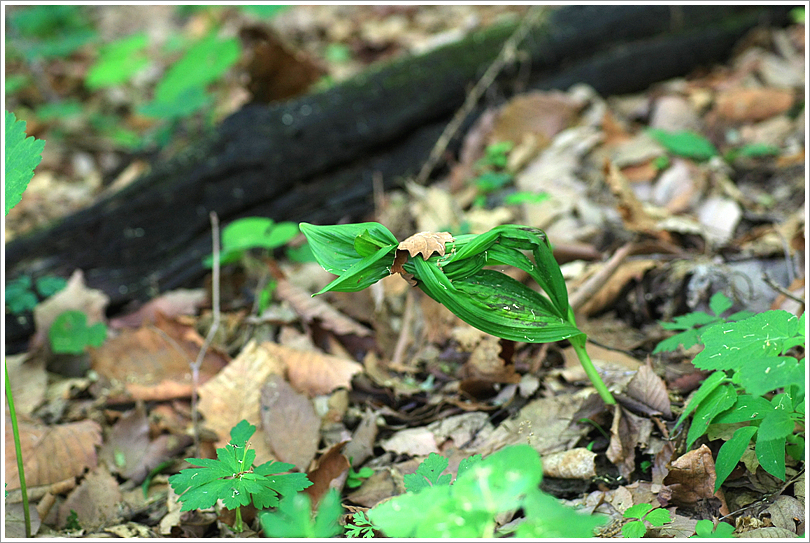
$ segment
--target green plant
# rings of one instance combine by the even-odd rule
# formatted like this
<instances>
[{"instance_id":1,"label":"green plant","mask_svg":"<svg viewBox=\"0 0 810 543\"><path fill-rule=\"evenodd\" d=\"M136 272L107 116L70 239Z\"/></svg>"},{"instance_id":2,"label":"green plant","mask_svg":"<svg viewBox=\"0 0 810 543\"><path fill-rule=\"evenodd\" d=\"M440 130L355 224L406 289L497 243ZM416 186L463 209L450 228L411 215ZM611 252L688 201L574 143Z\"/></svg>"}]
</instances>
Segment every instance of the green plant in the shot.
<instances>
[{"instance_id":1,"label":"green plant","mask_svg":"<svg viewBox=\"0 0 810 543\"><path fill-rule=\"evenodd\" d=\"M344 529L346 537L351 538L363 537L364 538L374 538L374 527L363 511L356 511L352 518L352 523L345 524Z\"/></svg>"},{"instance_id":2,"label":"green plant","mask_svg":"<svg viewBox=\"0 0 810 543\"><path fill-rule=\"evenodd\" d=\"M483 169L488 167L505 168L508 161L508 153L515 147L512 141L504 141L502 142L495 143L486 147L484 156L476 162L476 167L479 169Z\"/></svg>"},{"instance_id":3,"label":"green plant","mask_svg":"<svg viewBox=\"0 0 810 543\"><path fill-rule=\"evenodd\" d=\"M508 446L484 459L471 459L460 469L455 481L451 486L449 477L439 477L439 467L448 465L435 458L426 460L430 465L410 481L420 480L418 489L411 488L404 494L395 497L376 506L367 513L374 529L382 530L386 536L398 538L414 537L433 538L456 537L463 538L494 537L496 524L494 516L503 512L522 509L525 517L515 530L515 537L591 537L594 527L604 522L603 517L583 515L565 506L539 489L542 473L540 458L535 450L527 445Z\"/></svg>"},{"instance_id":4,"label":"green plant","mask_svg":"<svg viewBox=\"0 0 810 543\"><path fill-rule=\"evenodd\" d=\"M680 345L685 349L689 349L700 341L701 334L711 326L718 323L736 321L750 317L753 313L746 311L741 311L726 317L720 316L732 307L732 301L721 292L717 292L711 298L709 304L712 315L702 311L697 311L684 315L675 317L673 323L658 321L665 330L684 330L661 342L655 347L653 354L668 351L676 351Z\"/></svg>"},{"instance_id":5,"label":"green plant","mask_svg":"<svg viewBox=\"0 0 810 543\"><path fill-rule=\"evenodd\" d=\"M88 16L86 6L72 5L40 5L16 10L8 18L9 27L16 36L8 45L7 54L20 54L29 61L39 58L64 58L97 38L97 32L89 25L92 18Z\"/></svg>"},{"instance_id":6,"label":"green plant","mask_svg":"<svg viewBox=\"0 0 810 543\"><path fill-rule=\"evenodd\" d=\"M69 531L76 531L81 530L81 526L79 522L77 512L73 509L71 509L66 519L65 524L65 529Z\"/></svg>"},{"instance_id":7,"label":"green plant","mask_svg":"<svg viewBox=\"0 0 810 543\"><path fill-rule=\"evenodd\" d=\"M99 347L104 341L107 333L107 327L102 323L96 323L91 326L87 325L87 316L82 311L72 310L61 313L53 322L48 332L51 347L53 352L59 354L82 354L87 346Z\"/></svg>"},{"instance_id":8,"label":"green plant","mask_svg":"<svg viewBox=\"0 0 810 543\"><path fill-rule=\"evenodd\" d=\"M505 171L508 161L508 154L514 146L512 142L507 141L497 143L487 146L484 156L475 163L475 168L477 175L472 182L480 193L472 204L479 207L484 205L485 201L485 195L501 188L512 182L514 176L509 172Z\"/></svg>"},{"instance_id":9,"label":"green plant","mask_svg":"<svg viewBox=\"0 0 810 543\"><path fill-rule=\"evenodd\" d=\"M300 228L307 238L318 262L324 269L339 276L316 294L332 290L348 292L360 291L392 273L399 273L472 327L501 338L524 342L541 343L569 339L593 385L606 403L615 404L614 399L601 379L585 349L586 336L577 328L560 268L554 259L549 242L542 230L518 225L501 225L481 235L459 235L455 237L446 232L416 234L400 244L388 229L377 223L366 223L326 226L301 223ZM501 272L483 268L495 265L511 265L524 271L544 290L541 294ZM533 261L522 251L531 251Z\"/></svg>"},{"instance_id":10,"label":"green plant","mask_svg":"<svg viewBox=\"0 0 810 543\"><path fill-rule=\"evenodd\" d=\"M63 278L51 275L47 275L37 279L33 286L30 276L22 276L7 283L5 289L5 305L9 312L15 315L30 311L39 303L40 297L44 299L49 297L61 290L66 286L66 282Z\"/></svg>"},{"instance_id":11,"label":"green plant","mask_svg":"<svg viewBox=\"0 0 810 543\"><path fill-rule=\"evenodd\" d=\"M356 488L362 485L363 481L368 478L371 477L374 473L373 469L369 467L364 467L357 471L352 468L349 469L346 485L349 488ZM350 465L352 460L350 458Z\"/></svg>"},{"instance_id":12,"label":"green plant","mask_svg":"<svg viewBox=\"0 0 810 543\"><path fill-rule=\"evenodd\" d=\"M33 176L33 171L40 162L45 142L31 137L26 138L25 129L26 125L24 121L17 121L13 113L5 110L5 132L4 151L5 155L4 180L5 214L19 202L25 189ZM4 362L5 388L17 462L17 467L21 490L26 538L31 536L31 526L30 513L20 440L18 423L8 371L8 365Z\"/></svg>"},{"instance_id":13,"label":"green plant","mask_svg":"<svg viewBox=\"0 0 810 543\"><path fill-rule=\"evenodd\" d=\"M141 32L109 43L100 48L97 60L89 70L85 79L85 84L92 90L114 86L128 81L136 74L149 64L149 58L147 53L148 39L146 33Z\"/></svg>"},{"instance_id":14,"label":"green plant","mask_svg":"<svg viewBox=\"0 0 810 543\"><path fill-rule=\"evenodd\" d=\"M302 493L297 493L284 496L275 512L264 512L260 514L261 525L266 537L279 538L328 538L333 537L340 533L341 527L338 522L342 510L339 493L332 488L322 499L317 509L317 513L313 519L309 495Z\"/></svg>"},{"instance_id":15,"label":"green plant","mask_svg":"<svg viewBox=\"0 0 810 543\"><path fill-rule=\"evenodd\" d=\"M705 138L693 132L685 131L677 131L673 132L652 128L647 130L647 133L660 143L668 152L675 155L698 160L706 160L718 154L717 150L713 144Z\"/></svg>"},{"instance_id":16,"label":"green plant","mask_svg":"<svg viewBox=\"0 0 810 543\"><path fill-rule=\"evenodd\" d=\"M261 217L247 217L233 221L222 230L222 251L220 257L220 263L224 265L237 262L251 249L260 249L271 250L282 246L298 234L299 230L297 224L290 222L275 223L272 219ZM204 259L204 265L209 268L213 265L212 255L210 255Z\"/></svg>"},{"instance_id":17,"label":"green plant","mask_svg":"<svg viewBox=\"0 0 810 543\"><path fill-rule=\"evenodd\" d=\"M624 518L635 519L626 523L622 528L622 536L625 538L642 538L647 532L647 528L645 521L654 527L659 527L672 520L668 510L661 508L655 508L651 505L646 503L642 503L629 507L623 514Z\"/></svg>"},{"instance_id":18,"label":"green plant","mask_svg":"<svg viewBox=\"0 0 810 543\"><path fill-rule=\"evenodd\" d=\"M538 204L546 201L550 199L550 195L546 192L536 193L520 191L522 192L517 192L507 195L504 199L504 203L507 205L517 205L525 203Z\"/></svg>"},{"instance_id":19,"label":"green plant","mask_svg":"<svg viewBox=\"0 0 810 543\"><path fill-rule=\"evenodd\" d=\"M763 469L775 477L785 480L785 453L801 460L804 454L805 386L805 360L786 355L789 350L805 343L805 315L798 318L784 310L764 312L736 322L716 323L701 333L700 341L705 346L692 362L699 369L713 371L696 392L677 421L676 428L694 411L693 419L687 435L687 447L705 434L711 424L739 425L732 437L721 446L715 462L717 477L715 488L719 488L739 462L751 441L755 442L756 456ZM767 399L763 397L778 389L782 391ZM797 424L801 430L796 433Z\"/></svg>"},{"instance_id":20,"label":"green plant","mask_svg":"<svg viewBox=\"0 0 810 543\"><path fill-rule=\"evenodd\" d=\"M718 522L716 527L711 520L704 519L698 521L695 527L695 535L689 537L694 538L733 538L734 527L724 522Z\"/></svg>"},{"instance_id":21,"label":"green plant","mask_svg":"<svg viewBox=\"0 0 810 543\"><path fill-rule=\"evenodd\" d=\"M245 506L252 502L257 509L279 506L279 496L289 497L312 485L304 473L284 473L293 468L292 464L270 461L254 467L256 451L249 447L248 441L257 428L243 419L231 431L231 440L226 446L217 449L217 459L187 458L187 462L197 467L185 469L169 478L169 482L183 504L180 511L209 508L221 500L226 509L236 509L235 531L240 534L244 529L241 514L241 506ZM297 512L298 502L293 502L289 510Z\"/></svg>"}]
</instances>

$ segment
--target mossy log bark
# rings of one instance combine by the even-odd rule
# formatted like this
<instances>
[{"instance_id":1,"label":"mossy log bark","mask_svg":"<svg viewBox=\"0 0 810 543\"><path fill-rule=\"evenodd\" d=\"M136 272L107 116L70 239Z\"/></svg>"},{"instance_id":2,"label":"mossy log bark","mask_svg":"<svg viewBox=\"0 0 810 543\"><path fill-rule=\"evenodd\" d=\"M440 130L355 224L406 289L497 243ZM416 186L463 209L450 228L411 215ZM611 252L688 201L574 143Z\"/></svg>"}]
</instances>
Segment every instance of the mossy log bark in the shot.
<instances>
[{"instance_id":1,"label":"mossy log bark","mask_svg":"<svg viewBox=\"0 0 810 543\"><path fill-rule=\"evenodd\" d=\"M205 273L200 259L210 252L209 211L217 211L223 225L242 216L261 215L276 219L323 223L361 219L371 209L372 176L381 175L388 189L418 171L445 125L464 100L466 93L496 57L516 26L512 23L477 32L460 42L414 57L405 58L368 72L324 92L273 105L249 105L229 117L204 142L166 162L154 164L150 172L120 192L41 231L14 240L6 246L7 277L50 273L66 276L79 267L90 286L104 290L111 298L113 311L127 302L198 281ZM726 58L738 38L757 24L785 24L787 6L566 6L549 13L546 23L532 30L519 48L531 59L527 88L565 88L581 81L605 95L639 91L653 83ZM30 333L30 323L7 318L7 339L14 341ZM502 97L513 92L508 76L498 81Z\"/></svg>"}]
</instances>

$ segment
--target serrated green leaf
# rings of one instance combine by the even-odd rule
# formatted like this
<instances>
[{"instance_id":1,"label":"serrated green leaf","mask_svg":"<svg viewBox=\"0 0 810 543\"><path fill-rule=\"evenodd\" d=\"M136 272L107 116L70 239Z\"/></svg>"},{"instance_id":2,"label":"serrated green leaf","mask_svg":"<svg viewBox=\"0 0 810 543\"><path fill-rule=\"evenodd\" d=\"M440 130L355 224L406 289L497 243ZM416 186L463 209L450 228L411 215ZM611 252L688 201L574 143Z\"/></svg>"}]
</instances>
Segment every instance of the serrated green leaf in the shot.
<instances>
[{"instance_id":1,"label":"serrated green leaf","mask_svg":"<svg viewBox=\"0 0 810 543\"><path fill-rule=\"evenodd\" d=\"M762 420L758 435L758 439L767 440L772 440L784 438L793 433L794 427L794 422L789 416L787 412L780 410L769 412L769 414Z\"/></svg>"},{"instance_id":2,"label":"serrated green leaf","mask_svg":"<svg viewBox=\"0 0 810 543\"><path fill-rule=\"evenodd\" d=\"M671 153L676 155L699 160L706 160L718 154L717 150L713 144L705 138L693 132L685 131L679 131L669 132L664 130L650 128L647 132Z\"/></svg>"},{"instance_id":3,"label":"serrated green leaf","mask_svg":"<svg viewBox=\"0 0 810 543\"><path fill-rule=\"evenodd\" d=\"M757 426L746 426L736 430L732 438L725 442L719 450L715 464L716 468L716 477L715 491L718 490L737 465L751 440L758 430Z\"/></svg>"},{"instance_id":4,"label":"serrated green leaf","mask_svg":"<svg viewBox=\"0 0 810 543\"><path fill-rule=\"evenodd\" d=\"M630 507L624 512L622 516L626 518L642 519L648 512L652 510L652 505L645 503L640 503Z\"/></svg>"},{"instance_id":5,"label":"serrated green leaf","mask_svg":"<svg viewBox=\"0 0 810 543\"><path fill-rule=\"evenodd\" d=\"M666 523L672 521L669 511L663 508L656 508L648 513L644 519L652 525L658 527L662 526Z\"/></svg>"},{"instance_id":6,"label":"serrated green leaf","mask_svg":"<svg viewBox=\"0 0 810 543\"><path fill-rule=\"evenodd\" d=\"M404 475L404 481L406 492L418 492L426 488L437 485L449 485L453 476L449 474L441 475L448 465L448 459L436 453L431 453L428 457L420 463L415 473Z\"/></svg>"},{"instance_id":7,"label":"serrated green leaf","mask_svg":"<svg viewBox=\"0 0 810 543\"><path fill-rule=\"evenodd\" d=\"M247 420L243 419L232 428L230 432L231 440L230 442L237 448L244 448L249 440L255 432L257 426L250 424Z\"/></svg>"},{"instance_id":8,"label":"serrated green leaf","mask_svg":"<svg viewBox=\"0 0 810 543\"><path fill-rule=\"evenodd\" d=\"M42 159L41 155L44 149L45 141L30 137L26 137L26 121L18 121L13 113L5 111L5 161L4 174L5 215L20 201L22 195L31 179L34 171Z\"/></svg>"},{"instance_id":9,"label":"serrated green leaf","mask_svg":"<svg viewBox=\"0 0 810 543\"><path fill-rule=\"evenodd\" d=\"M266 537L275 538L328 538L336 536L340 531L338 520L342 510L339 496L333 488L322 499L316 516L313 520L311 513L311 504L309 496L303 493L298 493L285 497L279 504L277 512L263 512L260 517L262 528Z\"/></svg>"},{"instance_id":10,"label":"serrated green leaf","mask_svg":"<svg viewBox=\"0 0 810 543\"><path fill-rule=\"evenodd\" d=\"M646 526L642 520L638 520L628 522L622 526L621 533L623 538L640 538L645 535L647 530Z\"/></svg>"},{"instance_id":11,"label":"serrated green leaf","mask_svg":"<svg viewBox=\"0 0 810 543\"><path fill-rule=\"evenodd\" d=\"M730 299L721 292L717 291L711 298L709 304L711 310L715 316L720 317L722 313L723 313L732 307L733 303Z\"/></svg>"},{"instance_id":12,"label":"serrated green leaf","mask_svg":"<svg viewBox=\"0 0 810 543\"><path fill-rule=\"evenodd\" d=\"M205 509L214 506L218 500L228 495L231 491L232 481L224 479L215 479L199 485L195 482L194 486L189 487L187 491L178 498L183 504L180 511L189 511L197 509Z\"/></svg>"},{"instance_id":13,"label":"serrated green leaf","mask_svg":"<svg viewBox=\"0 0 810 543\"><path fill-rule=\"evenodd\" d=\"M332 488L327 493L321 500L318 506L317 513L313 523L313 538L332 538L339 534L341 530L339 519L343 512L341 504L340 496L336 489Z\"/></svg>"},{"instance_id":14,"label":"serrated green leaf","mask_svg":"<svg viewBox=\"0 0 810 543\"><path fill-rule=\"evenodd\" d=\"M770 357L754 357L745 359L741 364L739 370L739 382L752 395L761 396L767 393L780 388L786 388L792 385L798 385L803 392L805 385L805 365L804 360L800 361L792 357L785 357L774 356Z\"/></svg>"},{"instance_id":15,"label":"serrated green leaf","mask_svg":"<svg viewBox=\"0 0 810 543\"><path fill-rule=\"evenodd\" d=\"M47 298L57 293L65 288L68 282L64 278L51 275L41 277L36 280L36 290L43 298Z\"/></svg>"},{"instance_id":16,"label":"serrated green leaf","mask_svg":"<svg viewBox=\"0 0 810 543\"><path fill-rule=\"evenodd\" d=\"M786 442L785 438L779 438L770 440L758 439L755 448L756 455L761 467L766 471L775 477L781 480L785 480L786 467L785 460L785 446Z\"/></svg>"},{"instance_id":17,"label":"serrated green leaf","mask_svg":"<svg viewBox=\"0 0 810 543\"><path fill-rule=\"evenodd\" d=\"M718 322L718 318L702 311L697 311L687 314L674 317L672 323L659 321L660 325L667 330L688 330L695 326L699 326L707 324L712 324Z\"/></svg>"},{"instance_id":18,"label":"serrated green leaf","mask_svg":"<svg viewBox=\"0 0 810 543\"><path fill-rule=\"evenodd\" d=\"M729 384L725 384L717 387L701 401L697 408L687 436L687 447L691 447L694 442L705 433L715 417L733 406L736 401L737 396L735 388Z\"/></svg>"},{"instance_id":19,"label":"serrated green leaf","mask_svg":"<svg viewBox=\"0 0 810 543\"><path fill-rule=\"evenodd\" d=\"M695 328L691 330L687 330L681 333L677 334L658 343L653 352L653 354L657 354L661 352L676 352L681 345L684 349L688 349L699 342L698 332Z\"/></svg>"},{"instance_id":20,"label":"serrated green leaf","mask_svg":"<svg viewBox=\"0 0 810 543\"><path fill-rule=\"evenodd\" d=\"M467 471L471 467L482 460L482 456L479 454L475 454L471 456L463 459L462 459L459 465L456 476L457 478Z\"/></svg>"},{"instance_id":21,"label":"serrated green leaf","mask_svg":"<svg viewBox=\"0 0 810 543\"><path fill-rule=\"evenodd\" d=\"M798 332L799 319L785 310L768 311L740 321L718 324L711 327L702 334L701 339L705 346L704 350L696 356L693 362L697 368L710 370L739 370L745 359L773 356L782 352L786 341L795 337Z\"/></svg>"},{"instance_id":22,"label":"serrated green leaf","mask_svg":"<svg viewBox=\"0 0 810 543\"><path fill-rule=\"evenodd\" d=\"M708 377L706 379L693 396L682 413L677 422L675 428L679 427L686 417L690 414L702 403L704 399L723 383L728 381L728 379L723 372L714 372Z\"/></svg>"},{"instance_id":23,"label":"serrated green leaf","mask_svg":"<svg viewBox=\"0 0 810 543\"><path fill-rule=\"evenodd\" d=\"M770 403L762 397L746 394L738 396L736 401L732 408L718 415L713 419L713 423L723 423L728 424L745 422L762 419L773 409Z\"/></svg>"}]
</instances>

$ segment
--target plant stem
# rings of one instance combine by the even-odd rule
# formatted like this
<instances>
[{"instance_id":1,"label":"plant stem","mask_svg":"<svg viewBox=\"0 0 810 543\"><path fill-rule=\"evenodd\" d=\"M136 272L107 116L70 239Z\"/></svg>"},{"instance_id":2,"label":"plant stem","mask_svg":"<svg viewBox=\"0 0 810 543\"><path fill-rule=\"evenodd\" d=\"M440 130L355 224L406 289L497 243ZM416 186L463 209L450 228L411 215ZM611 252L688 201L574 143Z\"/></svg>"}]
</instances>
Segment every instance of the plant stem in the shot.
<instances>
[{"instance_id":1,"label":"plant stem","mask_svg":"<svg viewBox=\"0 0 810 543\"><path fill-rule=\"evenodd\" d=\"M18 425L11 387L8 372L7 362L4 363L5 375L5 387L11 422L16 456L17 460L17 466L21 488L24 518L26 539L32 537L31 530L31 524L28 499L21 448Z\"/></svg>"},{"instance_id":2,"label":"plant stem","mask_svg":"<svg viewBox=\"0 0 810 543\"><path fill-rule=\"evenodd\" d=\"M579 359L581 364L590 380L605 403L613 406L616 402L609 390L602 380L588 354L585 347L586 337L584 334L569 339Z\"/></svg>"},{"instance_id":3,"label":"plant stem","mask_svg":"<svg viewBox=\"0 0 810 543\"><path fill-rule=\"evenodd\" d=\"M234 529L237 535L244 531L244 526L241 514L241 507L238 506L235 511Z\"/></svg>"}]
</instances>

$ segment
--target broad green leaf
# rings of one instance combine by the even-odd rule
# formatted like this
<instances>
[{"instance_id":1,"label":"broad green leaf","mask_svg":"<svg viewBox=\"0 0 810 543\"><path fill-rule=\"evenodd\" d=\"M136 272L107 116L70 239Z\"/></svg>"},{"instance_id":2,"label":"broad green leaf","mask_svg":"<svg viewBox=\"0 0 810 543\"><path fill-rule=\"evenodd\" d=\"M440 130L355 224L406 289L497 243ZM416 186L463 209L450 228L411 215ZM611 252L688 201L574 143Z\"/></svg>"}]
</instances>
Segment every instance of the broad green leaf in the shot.
<instances>
[{"instance_id":1,"label":"broad green leaf","mask_svg":"<svg viewBox=\"0 0 810 543\"><path fill-rule=\"evenodd\" d=\"M713 144L705 138L693 132L685 131L680 131L670 132L659 129L648 129L648 133L662 145L671 153L677 155L698 160L706 160L718 154L717 150Z\"/></svg>"},{"instance_id":2,"label":"broad green leaf","mask_svg":"<svg viewBox=\"0 0 810 543\"><path fill-rule=\"evenodd\" d=\"M647 528L643 521L639 520L634 520L626 523L622 526L621 533L623 538L642 538L646 533Z\"/></svg>"},{"instance_id":3,"label":"broad green leaf","mask_svg":"<svg viewBox=\"0 0 810 543\"><path fill-rule=\"evenodd\" d=\"M730 408L735 404L737 396L735 388L730 384L726 384L717 387L701 401L697 408L687 436L687 447L691 447L694 442L705 433L715 417Z\"/></svg>"},{"instance_id":4,"label":"broad green leaf","mask_svg":"<svg viewBox=\"0 0 810 543\"><path fill-rule=\"evenodd\" d=\"M719 450L715 464L717 477L714 491L718 490L737 465L747 448L750 441L757 432L759 427L753 426L746 426L736 430L732 438L725 442Z\"/></svg>"},{"instance_id":5,"label":"broad green leaf","mask_svg":"<svg viewBox=\"0 0 810 543\"><path fill-rule=\"evenodd\" d=\"M4 169L5 175L4 180L5 212L6 216L12 207L20 202L22 195L33 175L34 170L40 163L45 141L30 137L26 137L25 131L26 127L25 121L18 121L13 113L5 111L5 165Z\"/></svg>"},{"instance_id":6,"label":"broad green leaf","mask_svg":"<svg viewBox=\"0 0 810 543\"><path fill-rule=\"evenodd\" d=\"M237 425L233 427L230 433L231 437L231 441L230 442L238 448L243 448L251 437L255 432L256 426L249 423L247 420L243 419Z\"/></svg>"},{"instance_id":7,"label":"broad green leaf","mask_svg":"<svg viewBox=\"0 0 810 543\"><path fill-rule=\"evenodd\" d=\"M645 503L641 503L632 506L625 510L622 516L625 518L642 519L644 516L646 514L652 510L652 505Z\"/></svg>"},{"instance_id":8,"label":"broad green leaf","mask_svg":"<svg viewBox=\"0 0 810 543\"><path fill-rule=\"evenodd\" d=\"M437 485L449 485L453 476L449 474L441 475L448 465L448 459L436 453L430 453L429 457L420 463L415 473L404 475L404 482L406 491L411 492L418 492L426 488Z\"/></svg>"},{"instance_id":9,"label":"broad green leaf","mask_svg":"<svg viewBox=\"0 0 810 543\"><path fill-rule=\"evenodd\" d=\"M504 199L504 205L518 205L526 203L531 204L537 204L542 203L550 199L551 197L548 193L544 192L538 193L526 192L517 192L507 195Z\"/></svg>"},{"instance_id":10,"label":"broad green leaf","mask_svg":"<svg viewBox=\"0 0 810 543\"><path fill-rule=\"evenodd\" d=\"M141 32L115 41L101 47L99 51L99 56L95 63L89 70L85 79L85 84L91 89L95 89L117 85L128 81L148 64L149 60L146 50L148 39L146 33Z\"/></svg>"},{"instance_id":11,"label":"broad green leaf","mask_svg":"<svg viewBox=\"0 0 810 543\"><path fill-rule=\"evenodd\" d=\"M64 278L56 276L49 275L41 277L36 280L36 289L43 298L47 298L66 288L67 282Z\"/></svg>"},{"instance_id":12,"label":"broad green leaf","mask_svg":"<svg viewBox=\"0 0 810 543\"><path fill-rule=\"evenodd\" d=\"M786 449L785 448L786 442L785 438L779 438L770 440L758 439L755 448L756 455L763 469L775 477L781 480L785 480L786 467L785 460Z\"/></svg>"},{"instance_id":13,"label":"broad green leaf","mask_svg":"<svg viewBox=\"0 0 810 543\"><path fill-rule=\"evenodd\" d=\"M340 225L322 226L301 222L298 227L306 236L317 262L327 271L336 275L340 275L363 259L357 252L355 248L355 239L368 230L370 236L373 231L377 238L387 239L391 245L393 253L398 245L398 241L388 229L377 223L361 223Z\"/></svg>"},{"instance_id":14,"label":"broad green leaf","mask_svg":"<svg viewBox=\"0 0 810 543\"><path fill-rule=\"evenodd\" d=\"M719 317L723 313L732 307L733 303L730 299L721 292L717 291L711 298L709 304L711 310L715 316Z\"/></svg>"},{"instance_id":15,"label":"broad green leaf","mask_svg":"<svg viewBox=\"0 0 810 543\"><path fill-rule=\"evenodd\" d=\"M336 489L332 488L323 497L318 505L317 514L313 524L313 538L331 538L337 536L341 531L341 526L339 520L343 512L340 495Z\"/></svg>"},{"instance_id":16,"label":"broad green leaf","mask_svg":"<svg viewBox=\"0 0 810 543\"><path fill-rule=\"evenodd\" d=\"M232 480L218 478L202 484L195 483L181 496L183 504L180 511L189 511L197 509L204 509L212 507L216 504L218 499L223 498L232 494Z\"/></svg>"},{"instance_id":17,"label":"broad green leaf","mask_svg":"<svg viewBox=\"0 0 810 543\"><path fill-rule=\"evenodd\" d=\"M196 42L185 54L181 59L171 66L158 84L155 90L155 100L159 103L173 103L190 88L203 88L210 83L218 79L238 60L240 52L239 41L235 38L222 39L212 34Z\"/></svg>"},{"instance_id":18,"label":"broad green leaf","mask_svg":"<svg viewBox=\"0 0 810 543\"><path fill-rule=\"evenodd\" d=\"M528 492L522 506L524 510L525 519L518 527L515 534L516 538L545 538L549 539L574 538L581 539L592 538L596 527L607 523L608 517L601 515L589 515L564 505L553 496L539 491Z\"/></svg>"},{"instance_id":19,"label":"broad green leaf","mask_svg":"<svg viewBox=\"0 0 810 543\"><path fill-rule=\"evenodd\" d=\"M787 412L782 410L776 410L770 412L761 423L758 435L758 439L765 440L772 440L784 438L793 433L794 429L794 422L789 416Z\"/></svg>"},{"instance_id":20,"label":"broad green leaf","mask_svg":"<svg viewBox=\"0 0 810 543\"><path fill-rule=\"evenodd\" d=\"M703 383L695 393L676 423L675 428L679 427L683 420L702 403L704 399L716 389L721 384L728 381L728 379L723 372L715 372L705 379Z\"/></svg>"},{"instance_id":21,"label":"broad green leaf","mask_svg":"<svg viewBox=\"0 0 810 543\"><path fill-rule=\"evenodd\" d=\"M346 270L337 278L323 288L316 295L322 294L329 291L356 292L365 289L390 274L390 270L395 254L395 249L388 247L383 247L375 253L364 258Z\"/></svg>"},{"instance_id":22,"label":"broad green leaf","mask_svg":"<svg viewBox=\"0 0 810 543\"><path fill-rule=\"evenodd\" d=\"M745 422L762 419L774 409L770 403L762 397L745 394L738 396L736 401L732 408L718 415L713 419L712 423L727 423L725 424Z\"/></svg>"},{"instance_id":23,"label":"broad green leaf","mask_svg":"<svg viewBox=\"0 0 810 543\"><path fill-rule=\"evenodd\" d=\"M531 446L523 444L506 447L476 463L459 476L452 487L457 498L462 496L490 511L501 512L517 507L522 496L539 485L542 478L542 465L539 455Z\"/></svg>"},{"instance_id":24,"label":"broad green leaf","mask_svg":"<svg viewBox=\"0 0 810 543\"><path fill-rule=\"evenodd\" d=\"M803 461L804 457L805 441L803 437L798 435L789 435L787 438L786 451L791 457L798 461Z\"/></svg>"},{"instance_id":25,"label":"broad green leaf","mask_svg":"<svg viewBox=\"0 0 810 543\"><path fill-rule=\"evenodd\" d=\"M769 392L781 388L785 388L795 384L803 391L805 386L805 364L804 359L800 361L790 356L774 356L772 357L754 357L745 359L741 364L738 375L740 383L748 393L758 396L762 396Z\"/></svg>"},{"instance_id":26,"label":"broad green leaf","mask_svg":"<svg viewBox=\"0 0 810 543\"><path fill-rule=\"evenodd\" d=\"M796 316L780 309L761 313L740 321L720 324L711 327L701 335L701 340L705 346L704 350L696 356L693 362L695 366L701 369L727 369L738 370L746 359L773 356L783 352L786 341L797 337L799 320Z\"/></svg>"},{"instance_id":27,"label":"broad green leaf","mask_svg":"<svg viewBox=\"0 0 810 543\"><path fill-rule=\"evenodd\" d=\"M260 517L262 528L266 537L275 538L319 538L323 539L334 537L340 533L341 527L338 522L342 511L339 494L332 488L322 499L315 518L312 518L310 497L303 493L293 494L284 498L280 503L276 512L263 512Z\"/></svg>"},{"instance_id":28,"label":"broad green leaf","mask_svg":"<svg viewBox=\"0 0 810 543\"><path fill-rule=\"evenodd\" d=\"M666 523L672 521L669 511L663 508L657 508L649 512L645 518L645 520L653 526L659 527L664 525Z\"/></svg>"}]
</instances>

